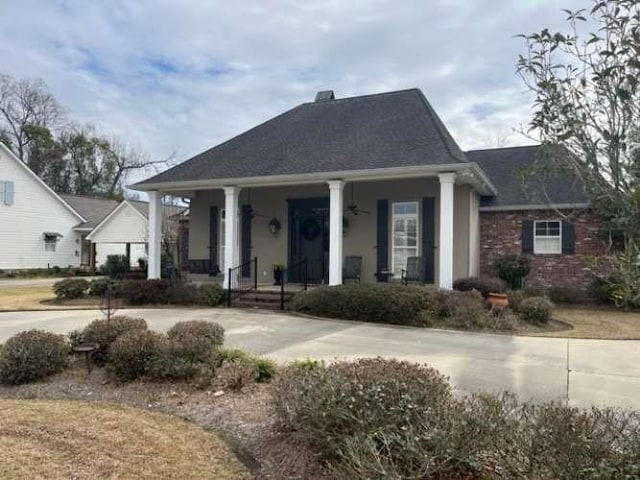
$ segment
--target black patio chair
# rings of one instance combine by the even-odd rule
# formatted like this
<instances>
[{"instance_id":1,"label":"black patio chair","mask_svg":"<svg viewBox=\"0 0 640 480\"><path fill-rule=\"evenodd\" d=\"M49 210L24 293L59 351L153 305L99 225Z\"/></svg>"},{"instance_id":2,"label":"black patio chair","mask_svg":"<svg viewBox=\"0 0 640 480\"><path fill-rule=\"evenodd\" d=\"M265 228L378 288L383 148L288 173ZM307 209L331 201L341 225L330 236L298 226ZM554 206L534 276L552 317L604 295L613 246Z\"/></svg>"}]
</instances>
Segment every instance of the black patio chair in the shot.
<instances>
[{"instance_id":1,"label":"black patio chair","mask_svg":"<svg viewBox=\"0 0 640 480\"><path fill-rule=\"evenodd\" d=\"M415 282L424 283L424 259L421 257L408 257L406 269L402 269L401 274L401 281L404 285L408 285L409 282Z\"/></svg>"},{"instance_id":2,"label":"black patio chair","mask_svg":"<svg viewBox=\"0 0 640 480\"><path fill-rule=\"evenodd\" d=\"M347 280L356 280L359 284L361 279L362 265L362 256L346 256L345 258L343 270L343 282Z\"/></svg>"}]
</instances>

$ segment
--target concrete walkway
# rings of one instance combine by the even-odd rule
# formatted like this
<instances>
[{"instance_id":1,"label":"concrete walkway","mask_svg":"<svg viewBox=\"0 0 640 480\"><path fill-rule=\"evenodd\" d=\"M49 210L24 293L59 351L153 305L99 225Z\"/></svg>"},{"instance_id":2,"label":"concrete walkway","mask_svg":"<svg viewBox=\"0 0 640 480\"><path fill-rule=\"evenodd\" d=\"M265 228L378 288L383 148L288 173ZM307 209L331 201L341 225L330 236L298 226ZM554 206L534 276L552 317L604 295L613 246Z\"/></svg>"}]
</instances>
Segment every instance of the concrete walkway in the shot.
<instances>
[{"instance_id":1,"label":"concrete walkway","mask_svg":"<svg viewBox=\"0 0 640 480\"><path fill-rule=\"evenodd\" d=\"M581 406L599 405L640 408L640 341L620 341L519 337L433 330L306 318L279 312L221 309L143 309L122 311L118 313L145 318L152 329L165 330L177 321L196 319L215 321L225 327L227 338L226 344L264 355L281 362L307 357L328 360L373 356L391 357L429 364L449 376L453 385L461 391L512 391L524 398L566 400L567 394L571 404ZM21 330L36 328L65 333L101 316L100 311L57 311L0 313L0 343Z\"/></svg>"}]
</instances>

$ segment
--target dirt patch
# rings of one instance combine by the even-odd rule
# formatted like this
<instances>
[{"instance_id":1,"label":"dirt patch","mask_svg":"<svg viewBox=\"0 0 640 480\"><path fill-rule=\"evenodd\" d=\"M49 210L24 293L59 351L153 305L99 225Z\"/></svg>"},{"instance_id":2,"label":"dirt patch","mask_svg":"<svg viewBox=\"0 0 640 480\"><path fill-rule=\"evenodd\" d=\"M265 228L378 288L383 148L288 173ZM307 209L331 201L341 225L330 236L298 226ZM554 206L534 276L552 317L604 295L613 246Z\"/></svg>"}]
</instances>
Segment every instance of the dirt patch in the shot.
<instances>
[{"instance_id":1,"label":"dirt patch","mask_svg":"<svg viewBox=\"0 0 640 480\"><path fill-rule=\"evenodd\" d=\"M259 479L323 479L322 467L313 454L292 436L278 431L270 402L271 391L268 384L253 385L241 392L221 392L214 390L197 390L185 384L135 382L122 384L111 380L104 370L95 368L89 376L79 360L69 370L42 383L14 387L0 386L0 398L79 400L86 402L116 403L152 411L167 413L194 422L203 428L213 430L223 438L242 462Z\"/></svg>"}]
</instances>

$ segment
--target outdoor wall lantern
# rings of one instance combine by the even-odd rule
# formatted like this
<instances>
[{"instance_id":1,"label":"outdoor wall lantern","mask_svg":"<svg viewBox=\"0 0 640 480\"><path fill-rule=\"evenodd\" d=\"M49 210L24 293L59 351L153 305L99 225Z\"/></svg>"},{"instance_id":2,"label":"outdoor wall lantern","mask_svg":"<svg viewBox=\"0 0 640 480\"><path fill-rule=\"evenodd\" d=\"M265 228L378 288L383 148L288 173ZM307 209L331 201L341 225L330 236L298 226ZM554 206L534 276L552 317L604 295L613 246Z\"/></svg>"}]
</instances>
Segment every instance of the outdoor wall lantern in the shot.
<instances>
[{"instance_id":1,"label":"outdoor wall lantern","mask_svg":"<svg viewBox=\"0 0 640 480\"><path fill-rule=\"evenodd\" d=\"M274 236L278 234L281 229L281 225L278 219L274 218L272 219L271 219L268 225L269 229L269 230Z\"/></svg>"}]
</instances>

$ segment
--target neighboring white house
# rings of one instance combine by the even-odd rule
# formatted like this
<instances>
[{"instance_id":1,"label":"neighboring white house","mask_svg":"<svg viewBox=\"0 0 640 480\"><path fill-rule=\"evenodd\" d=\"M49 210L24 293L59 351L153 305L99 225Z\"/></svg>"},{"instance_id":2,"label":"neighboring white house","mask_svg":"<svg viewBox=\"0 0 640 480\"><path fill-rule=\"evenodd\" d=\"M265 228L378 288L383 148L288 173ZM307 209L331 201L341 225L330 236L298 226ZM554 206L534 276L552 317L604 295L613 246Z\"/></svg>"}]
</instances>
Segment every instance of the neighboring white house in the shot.
<instances>
[{"instance_id":1,"label":"neighboring white house","mask_svg":"<svg viewBox=\"0 0 640 480\"><path fill-rule=\"evenodd\" d=\"M147 258L148 203L129 200L122 201L77 195L57 194L50 188L4 145L0 143L0 269L6 270L55 267L80 267L95 268L105 263L108 255L117 254L129 256L131 265L137 267L139 258ZM182 217L185 208L169 206L164 209L167 219Z\"/></svg>"},{"instance_id":2,"label":"neighboring white house","mask_svg":"<svg viewBox=\"0 0 640 480\"><path fill-rule=\"evenodd\" d=\"M123 200L85 237L87 241L96 244L96 265L104 264L108 255L116 254L127 255L132 266L137 265L139 258L146 258L147 254L146 250L147 246L148 226L147 216L148 212L148 203Z\"/></svg>"},{"instance_id":3,"label":"neighboring white house","mask_svg":"<svg viewBox=\"0 0 640 480\"><path fill-rule=\"evenodd\" d=\"M79 266L81 258L81 234L73 229L77 224L85 222L84 218L40 179L2 143L0 143L0 269L15 269Z\"/></svg>"}]
</instances>

